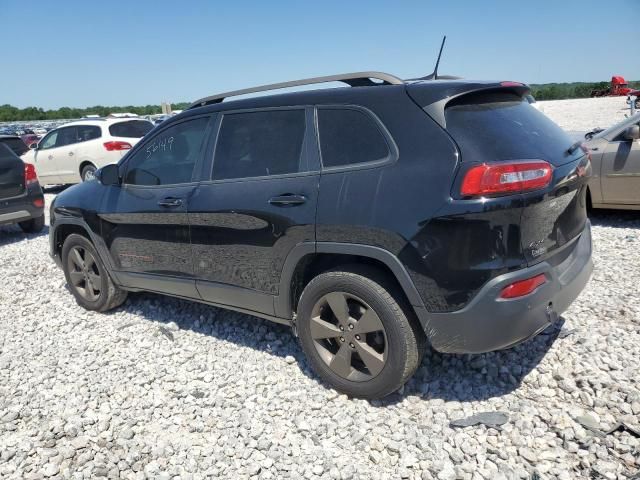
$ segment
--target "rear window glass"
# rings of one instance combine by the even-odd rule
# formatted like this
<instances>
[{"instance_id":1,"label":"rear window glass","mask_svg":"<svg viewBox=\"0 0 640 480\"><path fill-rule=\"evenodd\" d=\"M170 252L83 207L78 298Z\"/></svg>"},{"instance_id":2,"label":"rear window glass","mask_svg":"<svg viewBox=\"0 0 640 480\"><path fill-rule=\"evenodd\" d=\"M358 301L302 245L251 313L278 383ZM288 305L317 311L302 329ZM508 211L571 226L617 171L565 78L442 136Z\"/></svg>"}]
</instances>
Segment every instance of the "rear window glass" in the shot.
<instances>
[{"instance_id":1,"label":"rear window glass","mask_svg":"<svg viewBox=\"0 0 640 480\"><path fill-rule=\"evenodd\" d=\"M0 139L0 142L3 143L19 156L25 153L28 149L25 143L19 138L6 138L4 139Z\"/></svg>"},{"instance_id":2,"label":"rear window glass","mask_svg":"<svg viewBox=\"0 0 640 480\"><path fill-rule=\"evenodd\" d=\"M579 148L571 155L567 155L567 150L573 143L566 133L546 116L514 94L490 94L466 95L450 103L446 109L446 127L461 149L462 162L486 162L506 160L537 159L545 160L557 165L579 158L583 153Z\"/></svg>"},{"instance_id":3,"label":"rear window glass","mask_svg":"<svg viewBox=\"0 0 640 480\"><path fill-rule=\"evenodd\" d=\"M109 126L109 131L111 136L118 137L137 138L141 138L154 127L152 123L142 120L132 120L124 122L116 123Z\"/></svg>"},{"instance_id":4,"label":"rear window glass","mask_svg":"<svg viewBox=\"0 0 640 480\"><path fill-rule=\"evenodd\" d=\"M385 160L389 155L389 150L385 139L375 122L370 116L361 111L353 109L327 109L323 108L318 110L318 123L322 161L323 167L336 167Z\"/></svg>"},{"instance_id":5,"label":"rear window glass","mask_svg":"<svg viewBox=\"0 0 640 480\"><path fill-rule=\"evenodd\" d=\"M77 125L77 133L78 141L81 142L87 141L99 138L101 137L101 131L100 127L91 125Z\"/></svg>"}]
</instances>

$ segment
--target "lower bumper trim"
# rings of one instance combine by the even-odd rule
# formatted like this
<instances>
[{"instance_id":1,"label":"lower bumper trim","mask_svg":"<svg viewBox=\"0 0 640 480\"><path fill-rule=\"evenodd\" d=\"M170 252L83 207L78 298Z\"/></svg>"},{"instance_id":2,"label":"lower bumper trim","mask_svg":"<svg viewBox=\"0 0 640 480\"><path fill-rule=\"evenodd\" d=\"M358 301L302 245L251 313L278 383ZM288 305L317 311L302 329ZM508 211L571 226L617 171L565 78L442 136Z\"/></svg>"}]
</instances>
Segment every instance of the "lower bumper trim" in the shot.
<instances>
[{"instance_id":1,"label":"lower bumper trim","mask_svg":"<svg viewBox=\"0 0 640 480\"><path fill-rule=\"evenodd\" d=\"M585 287L593 270L590 224L588 222L570 256L555 268L546 262L498 277L489 282L470 303L462 310L446 313L431 313L420 307L415 309L434 350L447 353L480 353L509 348L531 338L557 320L558 316L565 311ZM522 297L505 300L498 297L503 286L527 278L544 273L548 281L532 293Z\"/></svg>"}]
</instances>

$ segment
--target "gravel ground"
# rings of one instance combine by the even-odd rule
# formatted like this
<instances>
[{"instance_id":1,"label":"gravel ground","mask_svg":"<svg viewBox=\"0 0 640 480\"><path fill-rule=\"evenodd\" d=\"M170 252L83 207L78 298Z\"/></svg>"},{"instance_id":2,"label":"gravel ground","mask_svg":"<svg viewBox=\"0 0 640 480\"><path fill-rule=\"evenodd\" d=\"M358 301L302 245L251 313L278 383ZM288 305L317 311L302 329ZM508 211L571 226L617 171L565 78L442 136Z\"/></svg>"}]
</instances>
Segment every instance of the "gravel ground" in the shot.
<instances>
[{"instance_id":1,"label":"gravel ground","mask_svg":"<svg viewBox=\"0 0 640 480\"><path fill-rule=\"evenodd\" d=\"M607 128L621 121L630 114L629 105L626 104L627 96L622 97L603 97L597 98L545 101L538 102L540 109L556 123L566 130L570 131L587 132L597 127L602 128Z\"/></svg>"},{"instance_id":2,"label":"gravel ground","mask_svg":"<svg viewBox=\"0 0 640 480\"><path fill-rule=\"evenodd\" d=\"M628 431L601 434L621 422L640 431L640 388L637 382L640 362L640 213L601 212L593 215L595 273L588 287L564 316L561 325L512 350L468 357L430 353L406 388L383 401L350 400L318 382L288 328L248 316L152 294L132 294L124 305L110 314L94 314L79 308L66 288L64 277L48 256L48 235L24 235L17 227L0 227L0 331L0 478L227 478L405 478L436 479L630 478L640 470L640 439ZM452 429L449 422L481 412L506 412L510 420L500 427L474 426Z\"/></svg>"}]
</instances>

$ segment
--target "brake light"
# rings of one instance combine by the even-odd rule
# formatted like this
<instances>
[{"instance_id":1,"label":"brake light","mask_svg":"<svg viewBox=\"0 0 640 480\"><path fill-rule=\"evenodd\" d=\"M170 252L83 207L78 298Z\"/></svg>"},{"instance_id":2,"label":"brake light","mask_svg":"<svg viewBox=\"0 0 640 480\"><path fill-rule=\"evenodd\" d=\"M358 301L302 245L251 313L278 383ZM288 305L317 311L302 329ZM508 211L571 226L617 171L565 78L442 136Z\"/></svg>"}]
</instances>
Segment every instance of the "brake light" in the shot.
<instances>
[{"instance_id":1,"label":"brake light","mask_svg":"<svg viewBox=\"0 0 640 480\"><path fill-rule=\"evenodd\" d=\"M32 203L36 208L39 208L44 207L44 200L40 198L36 198L38 199L34 199Z\"/></svg>"},{"instance_id":2,"label":"brake light","mask_svg":"<svg viewBox=\"0 0 640 480\"><path fill-rule=\"evenodd\" d=\"M540 274L534 277L516 282L504 288L500 294L500 298L505 299L511 299L527 295L531 293L546 282L546 278L545 274Z\"/></svg>"},{"instance_id":3,"label":"brake light","mask_svg":"<svg viewBox=\"0 0 640 480\"><path fill-rule=\"evenodd\" d=\"M465 174L461 187L461 195L466 196L488 196L522 192L544 188L550 183L552 176L552 167L548 162L540 160L525 161L486 163L471 167Z\"/></svg>"},{"instance_id":4,"label":"brake light","mask_svg":"<svg viewBox=\"0 0 640 480\"><path fill-rule=\"evenodd\" d=\"M29 163L25 163L24 174L25 186L33 184L38 183L38 178L35 169L34 165Z\"/></svg>"},{"instance_id":5,"label":"brake light","mask_svg":"<svg viewBox=\"0 0 640 480\"><path fill-rule=\"evenodd\" d=\"M520 82L508 81L502 81L500 84L501 86L506 87L520 87L524 86L524 84Z\"/></svg>"},{"instance_id":6,"label":"brake light","mask_svg":"<svg viewBox=\"0 0 640 480\"><path fill-rule=\"evenodd\" d=\"M127 150L132 148L132 145L126 142L120 141L110 141L104 143L104 147L105 147L107 151L118 151Z\"/></svg>"}]
</instances>

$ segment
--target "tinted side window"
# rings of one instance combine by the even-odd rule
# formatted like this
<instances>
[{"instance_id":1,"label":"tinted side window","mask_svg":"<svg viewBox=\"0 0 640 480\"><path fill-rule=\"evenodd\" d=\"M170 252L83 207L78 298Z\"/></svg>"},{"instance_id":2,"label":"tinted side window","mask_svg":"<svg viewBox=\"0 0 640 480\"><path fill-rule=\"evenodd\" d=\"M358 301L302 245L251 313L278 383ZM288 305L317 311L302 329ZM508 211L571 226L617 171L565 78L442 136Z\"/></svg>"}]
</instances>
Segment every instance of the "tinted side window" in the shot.
<instances>
[{"instance_id":1,"label":"tinted side window","mask_svg":"<svg viewBox=\"0 0 640 480\"><path fill-rule=\"evenodd\" d=\"M109 126L109 131L110 135L117 137L137 138L141 138L153 128L153 124L144 120L132 120L113 124Z\"/></svg>"},{"instance_id":2,"label":"tinted side window","mask_svg":"<svg viewBox=\"0 0 640 480\"><path fill-rule=\"evenodd\" d=\"M72 144L77 142L77 130L75 126L73 127L69 127L61 128L59 131L56 143L56 147L60 147Z\"/></svg>"},{"instance_id":3,"label":"tinted side window","mask_svg":"<svg viewBox=\"0 0 640 480\"><path fill-rule=\"evenodd\" d=\"M92 140L101 137L101 128L97 126L89 125L82 125L77 127L77 131L78 141L82 142Z\"/></svg>"},{"instance_id":4,"label":"tinted side window","mask_svg":"<svg viewBox=\"0 0 640 480\"><path fill-rule=\"evenodd\" d=\"M58 130L54 130L45 136L38 145L38 150L44 150L52 148L56 146L57 139L59 132Z\"/></svg>"},{"instance_id":5,"label":"tinted side window","mask_svg":"<svg viewBox=\"0 0 640 480\"><path fill-rule=\"evenodd\" d=\"M224 115L218 138L213 165L213 179L232 179L296 173L308 170L303 153L303 146L306 127L305 120L305 112L302 108L293 110L281 110L228 114Z\"/></svg>"},{"instance_id":6,"label":"tinted side window","mask_svg":"<svg viewBox=\"0 0 640 480\"><path fill-rule=\"evenodd\" d=\"M390 153L386 140L373 119L362 111L351 109L323 109L318 109L318 124L322 161L323 167L335 167L368 162L380 161L386 159Z\"/></svg>"},{"instance_id":7,"label":"tinted side window","mask_svg":"<svg viewBox=\"0 0 640 480\"><path fill-rule=\"evenodd\" d=\"M200 155L208 120L208 116L180 123L165 130L151 138L130 158L127 164L127 172L124 183L138 185L161 185L187 183L191 181L194 168Z\"/></svg>"}]
</instances>

